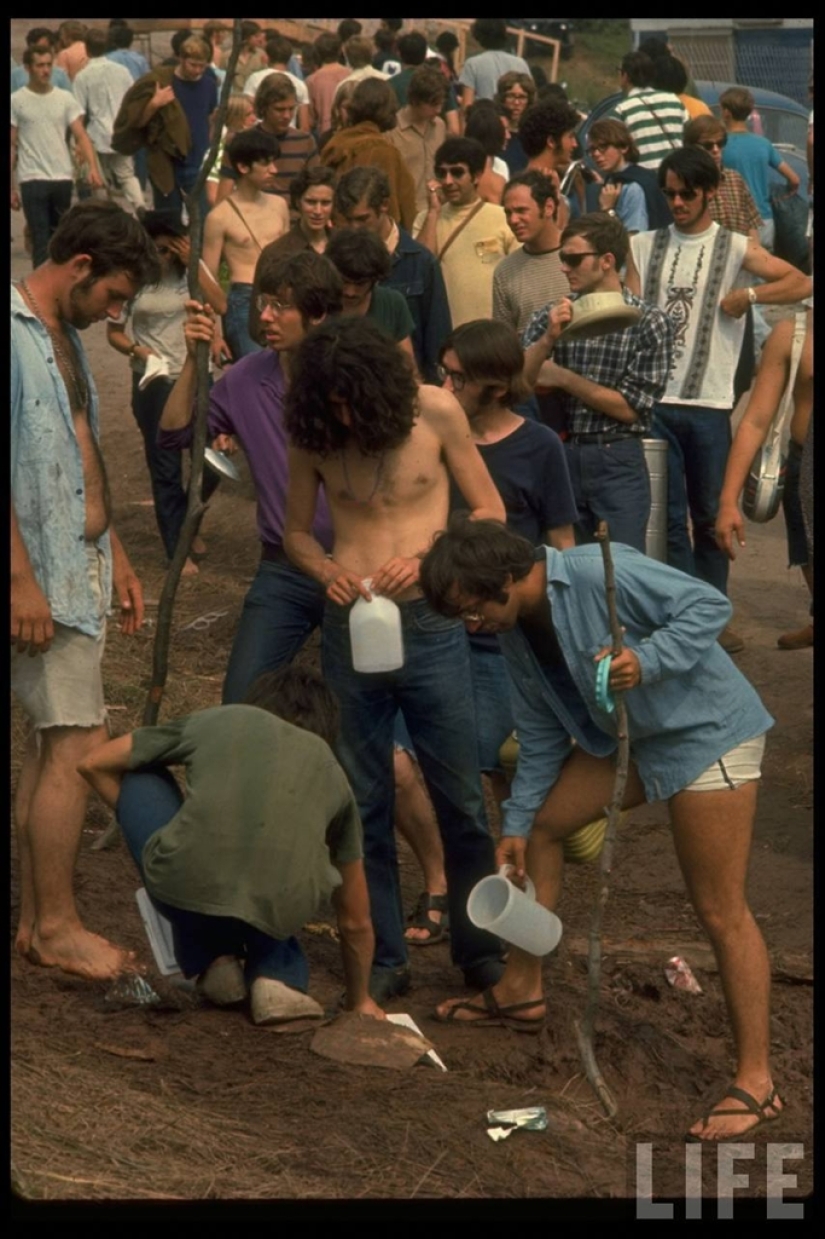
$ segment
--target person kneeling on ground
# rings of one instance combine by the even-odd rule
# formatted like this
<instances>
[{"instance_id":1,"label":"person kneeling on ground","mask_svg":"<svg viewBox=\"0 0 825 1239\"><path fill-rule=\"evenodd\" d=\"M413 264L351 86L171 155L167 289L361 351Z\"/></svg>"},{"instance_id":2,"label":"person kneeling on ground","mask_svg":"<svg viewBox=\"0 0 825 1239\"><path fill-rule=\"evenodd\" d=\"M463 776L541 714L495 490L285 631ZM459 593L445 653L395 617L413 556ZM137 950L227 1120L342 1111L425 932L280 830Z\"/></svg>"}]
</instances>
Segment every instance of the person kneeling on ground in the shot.
<instances>
[{"instance_id":1,"label":"person kneeling on ground","mask_svg":"<svg viewBox=\"0 0 825 1239\"><path fill-rule=\"evenodd\" d=\"M317 912L323 898L330 896L337 914L346 986L345 1008L380 1018L384 1013L367 994L374 942L362 855L361 823L350 787L329 746L337 739L339 713L336 699L314 672L287 666L256 679L242 704L218 706L154 727L141 728L96 748L78 769L114 811L155 907L172 921L176 956L186 977L198 976L198 991L219 1006L235 1005L250 995L252 1022L261 1025L322 1016L323 1008L307 994L308 964L295 935ZM183 797L167 765L185 765L187 794Z\"/></svg>"},{"instance_id":2,"label":"person kneeling on ground","mask_svg":"<svg viewBox=\"0 0 825 1239\"><path fill-rule=\"evenodd\" d=\"M784 1109L769 1072L769 968L766 945L746 900L745 886L765 731L774 723L757 695L716 641L732 610L726 598L715 588L617 543L612 546L618 619L625 626L623 650L609 664L609 688L625 694L630 742L630 760L623 809L649 801L668 800L676 851L691 901L713 945L730 1017L737 1062L733 1083L686 1135L690 1140L736 1140ZM518 766L509 800L505 801L497 864L513 864L518 882L528 868L539 902L554 910L561 895L564 839L599 816L611 799L615 779L616 721L596 697L596 665L612 652L601 549L592 544L561 551L538 547L493 520L468 521L457 513L421 562L420 583L426 599L440 615L462 618L469 631L496 633L507 665L514 719L520 742ZM504 975L475 1001L450 1000L437 1008L436 1019L484 1027L494 1024L536 1033L544 1023L541 959L511 945Z\"/></svg>"}]
</instances>

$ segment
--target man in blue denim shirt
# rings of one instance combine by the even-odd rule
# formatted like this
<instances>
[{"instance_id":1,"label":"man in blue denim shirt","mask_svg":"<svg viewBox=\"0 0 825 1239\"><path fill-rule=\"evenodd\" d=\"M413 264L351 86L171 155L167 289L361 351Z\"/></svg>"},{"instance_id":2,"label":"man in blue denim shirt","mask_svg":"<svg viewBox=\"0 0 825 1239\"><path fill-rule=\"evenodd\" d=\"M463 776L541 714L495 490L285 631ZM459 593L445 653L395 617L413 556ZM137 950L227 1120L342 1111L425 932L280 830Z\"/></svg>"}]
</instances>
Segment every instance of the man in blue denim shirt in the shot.
<instances>
[{"instance_id":1,"label":"man in blue denim shirt","mask_svg":"<svg viewBox=\"0 0 825 1239\"><path fill-rule=\"evenodd\" d=\"M100 665L113 580L120 599L122 632L133 633L143 620L141 587L111 526L111 502L100 449L97 394L77 332L93 322L115 317L144 283L158 280L161 271L154 245L137 221L113 203L87 202L66 212L50 242L49 259L11 291L11 684L33 726L14 802L20 865L20 921L15 945L30 961L96 979L113 976L126 964L127 953L82 927L73 899L72 878L89 791L76 768L87 753L107 737Z\"/></svg>"},{"instance_id":2,"label":"man in blue denim shirt","mask_svg":"<svg viewBox=\"0 0 825 1239\"><path fill-rule=\"evenodd\" d=\"M623 808L665 798L669 803L676 851L695 910L711 939L728 1005L737 1056L737 1075L718 1105L691 1128L690 1139L736 1140L783 1109L769 1071L769 965L765 944L745 899L745 884L764 734L773 721L754 691L715 640L730 615L730 604L717 590L620 544L613 544L617 612L624 629L624 649L610 662L609 689L626 693L631 758ZM533 546L497 523L456 518L422 562L420 578L425 595L441 614L461 617L470 630L497 633L507 663L514 716L520 744L518 769L504 816L498 863L514 865L516 881L524 880L525 860L541 904L554 909L562 890L563 840L601 815L611 799L615 775L616 725L609 704L596 694L596 664L612 652L601 550L593 544L562 552ZM474 1001L451 1000L437 1009L440 1020L484 1026L497 1024L537 1033L545 1020L540 959L512 946L503 978Z\"/></svg>"}]
</instances>

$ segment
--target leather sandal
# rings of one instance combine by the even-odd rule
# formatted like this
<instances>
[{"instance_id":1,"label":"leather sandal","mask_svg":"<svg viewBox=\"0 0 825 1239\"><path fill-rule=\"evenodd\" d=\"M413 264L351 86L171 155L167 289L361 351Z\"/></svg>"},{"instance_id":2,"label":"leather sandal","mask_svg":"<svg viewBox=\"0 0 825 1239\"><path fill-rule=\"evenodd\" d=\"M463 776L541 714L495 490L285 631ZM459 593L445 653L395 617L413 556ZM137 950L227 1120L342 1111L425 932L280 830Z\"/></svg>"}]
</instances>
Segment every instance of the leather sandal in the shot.
<instances>
[{"instance_id":1,"label":"leather sandal","mask_svg":"<svg viewBox=\"0 0 825 1239\"><path fill-rule=\"evenodd\" d=\"M435 895L425 891L420 895L413 914L408 918L408 929L425 929L429 935L425 938L408 938L405 932L405 940L408 946L428 946L441 941L447 936L449 928L448 904L447 895ZM431 911L441 913L441 919L439 923L430 916Z\"/></svg>"}]
</instances>

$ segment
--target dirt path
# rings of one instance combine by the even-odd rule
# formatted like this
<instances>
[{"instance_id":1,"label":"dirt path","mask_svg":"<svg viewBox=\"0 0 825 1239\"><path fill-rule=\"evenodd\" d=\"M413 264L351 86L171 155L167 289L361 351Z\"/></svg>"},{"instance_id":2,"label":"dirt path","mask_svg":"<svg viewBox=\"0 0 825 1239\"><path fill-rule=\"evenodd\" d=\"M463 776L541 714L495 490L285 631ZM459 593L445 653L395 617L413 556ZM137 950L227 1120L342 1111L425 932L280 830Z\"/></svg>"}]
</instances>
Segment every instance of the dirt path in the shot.
<instances>
[{"instance_id":1,"label":"dirt path","mask_svg":"<svg viewBox=\"0 0 825 1239\"><path fill-rule=\"evenodd\" d=\"M200 1008L169 991L160 1009L113 1011L98 988L26 964L12 953L12 1180L22 1195L43 1199L394 1197L625 1197L634 1195L636 1141L653 1143L655 1192L684 1194L684 1152L680 1134L729 1079L731 1052L718 977L691 957L690 945L703 942L676 868L664 807L657 805L633 815L619 842L605 932L612 941L645 940L649 959L607 958L597 1048L599 1061L621 1107L615 1123L605 1122L582 1075L571 1022L584 1007L585 966L577 945L587 932L596 874L570 866L562 908L566 937L545 968L550 998L547 1038L524 1038L512 1032L441 1028L426 1019L434 1004L458 991L446 944L413 952L414 990L395 1010L409 1010L450 1067L447 1075L421 1067L406 1073L341 1067L309 1053L310 1034L287 1036L253 1028L243 1014ZM751 870L752 904L775 961L802 978L812 957L812 653L777 651L776 635L805 622L805 585L786 569L782 519L751 530L731 580L737 627L748 643L737 664L756 685L776 720L767 748ZM256 563L253 493L247 481L218 490L202 530L210 548L200 576L180 585L165 718L217 703L225 661L242 598ZM120 535L142 577L148 599L158 599L164 568L139 435L129 408L127 364L107 346L102 325L84 333L102 399L103 440ZM775 1073L788 1105L773 1139L803 1143L804 1159L786 1165L803 1193L812 1186L812 986L785 980L774 986L772 1032ZM76 881L81 910L89 926L149 955L135 902L136 875L122 843L109 851L90 850L108 820L104 808L94 804L84 834ZM140 723L154 629L128 641L112 630L103 671L113 727L119 733ZM520 1133L497 1145L484 1134L486 1109L545 1104L553 1121L545 1133ZM305 934L315 996L333 1005L343 985L336 943L324 934ZM693 964L704 993L696 996L669 987L662 968L675 943ZM765 1195L764 1134L758 1133L750 1192ZM406 905L413 905L421 883L408 853L401 854ZM19 216L12 220L12 275L26 274ZM19 767L23 727L16 707L12 715L12 773ZM187 622L210 611L228 612L204 632L181 631ZM315 643L302 657L317 658Z\"/></svg>"}]
</instances>

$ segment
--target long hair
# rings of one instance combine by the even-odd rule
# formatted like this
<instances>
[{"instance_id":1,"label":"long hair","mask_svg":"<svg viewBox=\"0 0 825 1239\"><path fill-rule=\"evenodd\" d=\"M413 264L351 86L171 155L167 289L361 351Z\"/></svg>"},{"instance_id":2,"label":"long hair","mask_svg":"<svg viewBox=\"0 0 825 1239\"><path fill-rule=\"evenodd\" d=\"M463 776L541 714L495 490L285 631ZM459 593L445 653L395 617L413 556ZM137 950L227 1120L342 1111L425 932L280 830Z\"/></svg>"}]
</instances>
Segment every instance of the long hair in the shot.
<instances>
[{"instance_id":1,"label":"long hair","mask_svg":"<svg viewBox=\"0 0 825 1239\"><path fill-rule=\"evenodd\" d=\"M410 435L417 413L417 385L409 363L393 340L367 318L353 316L332 318L309 332L292 357L291 380L286 402L284 423L291 441L298 448L324 457L343 449L353 439L363 455L374 455L399 447ZM342 424L330 395L346 403L350 425Z\"/></svg>"}]
</instances>

